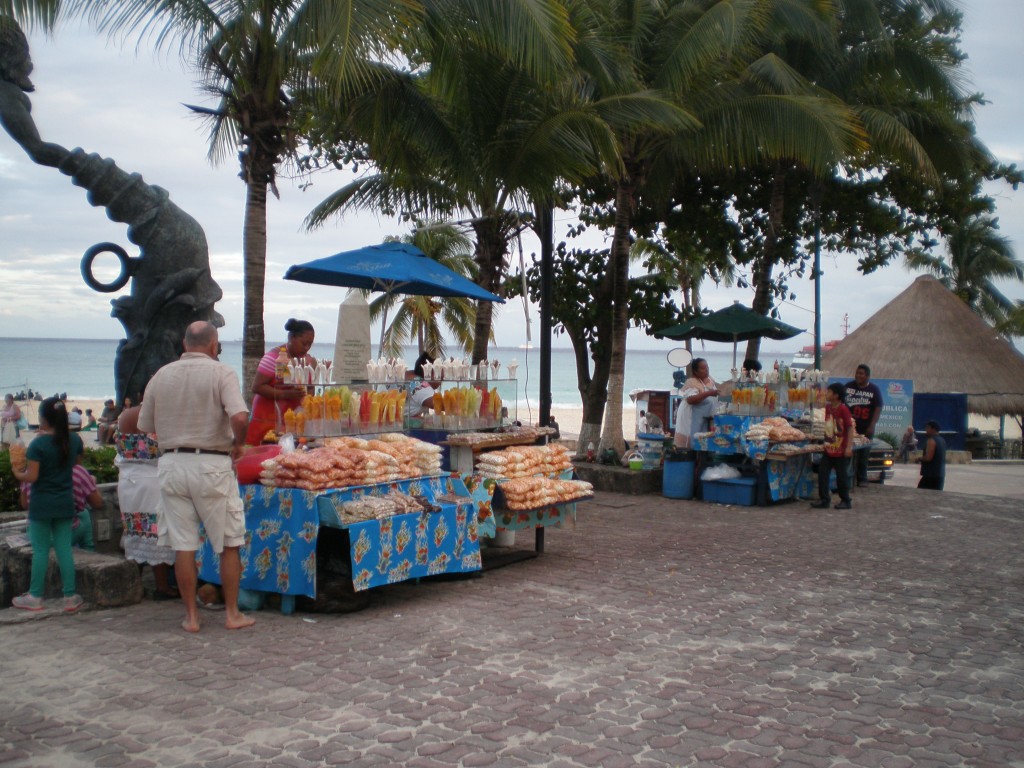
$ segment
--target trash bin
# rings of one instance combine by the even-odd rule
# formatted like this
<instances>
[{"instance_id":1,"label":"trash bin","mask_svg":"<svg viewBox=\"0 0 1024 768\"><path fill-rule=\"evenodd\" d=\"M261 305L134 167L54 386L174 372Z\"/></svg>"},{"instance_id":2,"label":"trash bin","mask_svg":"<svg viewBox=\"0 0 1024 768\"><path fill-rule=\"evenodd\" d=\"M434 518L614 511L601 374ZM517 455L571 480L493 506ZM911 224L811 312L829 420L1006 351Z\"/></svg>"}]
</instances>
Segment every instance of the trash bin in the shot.
<instances>
[{"instance_id":1,"label":"trash bin","mask_svg":"<svg viewBox=\"0 0 1024 768\"><path fill-rule=\"evenodd\" d=\"M695 453L691 450L673 448L665 451L664 458L662 480L664 497L676 499L692 499L694 494L694 481L696 461Z\"/></svg>"}]
</instances>

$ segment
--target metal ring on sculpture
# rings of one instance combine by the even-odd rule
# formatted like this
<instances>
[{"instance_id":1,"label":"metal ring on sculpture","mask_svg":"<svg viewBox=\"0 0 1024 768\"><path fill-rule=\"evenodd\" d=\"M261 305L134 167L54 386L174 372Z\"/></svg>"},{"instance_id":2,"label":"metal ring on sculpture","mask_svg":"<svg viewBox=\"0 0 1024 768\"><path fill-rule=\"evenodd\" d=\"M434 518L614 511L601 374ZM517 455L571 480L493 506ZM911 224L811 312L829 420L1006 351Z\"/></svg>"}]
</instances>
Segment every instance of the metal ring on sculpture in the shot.
<instances>
[{"instance_id":1,"label":"metal ring on sculpture","mask_svg":"<svg viewBox=\"0 0 1024 768\"><path fill-rule=\"evenodd\" d=\"M132 276L133 268L132 260L122 247L114 243L104 242L90 247L83 256L81 267L82 276L87 285L97 292L115 292L126 286ZM103 283L96 279L92 272L92 265L95 258L100 254L106 252L113 253L120 262L121 270L117 277L110 283Z\"/></svg>"}]
</instances>

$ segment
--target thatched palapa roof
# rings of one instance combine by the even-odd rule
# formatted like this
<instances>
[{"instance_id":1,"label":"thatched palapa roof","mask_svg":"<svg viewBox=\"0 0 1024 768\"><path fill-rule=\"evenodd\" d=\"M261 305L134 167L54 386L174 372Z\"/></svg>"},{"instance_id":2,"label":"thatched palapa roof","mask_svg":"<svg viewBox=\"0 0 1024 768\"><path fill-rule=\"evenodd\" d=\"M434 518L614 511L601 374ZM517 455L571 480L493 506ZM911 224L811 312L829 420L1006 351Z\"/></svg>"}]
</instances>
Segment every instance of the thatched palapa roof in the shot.
<instances>
[{"instance_id":1,"label":"thatched palapa roof","mask_svg":"<svg viewBox=\"0 0 1024 768\"><path fill-rule=\"evenodd\" d=\"M993 416L1024 414L1024 356L932 275L925 275L918 278L904 291L877 312L823 357L822 367L838 376L853 375L858 364L867 363L876 378L914 380L914 393L966 393L970 412Z\"/></svg>"}]
</instances>

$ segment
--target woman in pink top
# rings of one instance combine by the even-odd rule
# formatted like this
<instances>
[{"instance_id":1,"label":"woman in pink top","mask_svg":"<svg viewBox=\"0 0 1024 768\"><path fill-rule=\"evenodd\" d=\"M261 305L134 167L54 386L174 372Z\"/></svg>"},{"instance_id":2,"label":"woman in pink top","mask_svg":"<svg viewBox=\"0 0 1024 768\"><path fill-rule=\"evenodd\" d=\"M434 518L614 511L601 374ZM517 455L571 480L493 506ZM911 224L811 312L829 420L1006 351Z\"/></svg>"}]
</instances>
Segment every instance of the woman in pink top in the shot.
<instances>
[{"instance_id":1,"label":"woman in pink top","mask_svg":"<svg viewBox=\"0 0 1024 768\"><path fill-rule=\"evenodd\" d=\"M259 364L252 388L254 395L246 441L249 445L260 445L268 430L276 430L283 420L283 414L289 409L298 409L306 392L306 385L284 381L284 372L290 360L297 359L306 364L315 366L317 362L308 352L314 342L315 332L312 324L307 321L292 318L284 325L288 335L287 343L272 349L266 353Z\"/></svg>"},{"instance_id":2,"label":"woman in pink top","mask_svg":"<svg viewBox=\"0 0 1024 768\"><path fill-rule=\"evenodd\" d=\"M0 440L4 445L8 445L12 443L17 439L19 431L17 425L22 416L21 410L15 402L12 394L5 394L4 406L0 413L0 424L2 424L2 436L0 436Z\"/></svg>"}]
</instances>

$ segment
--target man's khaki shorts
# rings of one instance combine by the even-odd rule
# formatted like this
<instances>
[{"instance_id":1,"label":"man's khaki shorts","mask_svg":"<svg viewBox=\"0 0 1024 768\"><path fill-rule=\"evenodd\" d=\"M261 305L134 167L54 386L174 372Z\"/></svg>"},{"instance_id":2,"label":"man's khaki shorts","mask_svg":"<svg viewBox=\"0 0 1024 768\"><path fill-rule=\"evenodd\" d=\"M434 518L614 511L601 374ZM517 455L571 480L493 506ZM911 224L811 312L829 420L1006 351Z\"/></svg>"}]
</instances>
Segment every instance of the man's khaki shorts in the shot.
<instances>
[{"instance_id":1,"label":"man's khaki shorts","mask_svg":"<svg viewBox=\"0 0 1024 768\"><path fill-rule=\"evenodd\" d=\"M230 457L206 454L182 454L164 454L159 461L158 468L161 496L158 527L159 543L178 551L197 551L200 547L199 523L204 526L207 539L216 553L221 553L224 547L237 547L243 545L245 538L244 509Z\"/></svg>"}]
</instances>

